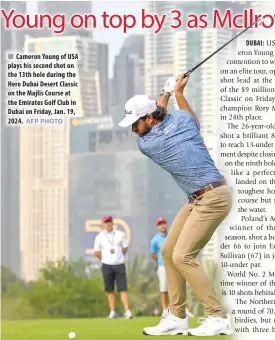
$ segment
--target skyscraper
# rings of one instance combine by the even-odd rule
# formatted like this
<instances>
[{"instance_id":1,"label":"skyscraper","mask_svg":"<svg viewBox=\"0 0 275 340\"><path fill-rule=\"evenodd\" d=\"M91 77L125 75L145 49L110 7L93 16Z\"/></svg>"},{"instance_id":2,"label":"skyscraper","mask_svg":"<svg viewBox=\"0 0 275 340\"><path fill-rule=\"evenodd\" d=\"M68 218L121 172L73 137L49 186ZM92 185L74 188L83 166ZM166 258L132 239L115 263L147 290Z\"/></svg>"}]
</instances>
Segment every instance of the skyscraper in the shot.
<instances>
[{"instance_id":1,"label":"skyscraper","mask_svg":"<svg viewBox=\"0 0 275 340\"><path fill-rule=\"evenodd\" d=\"M161 31L156 34L153 29L148 29L145 34L144 61L144 65L145 93L155 98L157 98L167 78L173 75L173 45L174 41L173 38L174 30L169 27L172 23L172 16L170 13L173 8L174 10L174 3L166 1L151 1L147 3L147 11L152 14L155 13L159 16L166 14L167 16Z\"/></svg>"},{"instance_id":2,"label":"skyscraper","mask_svg":"<svg viewBox=\"0 0 275 340\"><path fill-rule=\"evenodd\" d=\"M92 2L90 1L71 1L67 2L61 1L39 1L38 4L38 12L42 13L53 14L59 13L65 14L69 17L76 14L88 14L92 13Z\"/></svg>"},{"instance_id":3,"label":"skyscraper","mask_svg":"<svg viewBox=\"0 0 275 340\"><path fill-rule=\"evenodd\" d=\"M69 146L69 123L64 126L22 127L20 133L21 155L20 170L21 181L20 200L21 211L20 218L20 224L21 234L20 243L22 260L21 265L22 275L27 281L35 278L40 267L50 260L55 261L68 254L67 242L68 238L68 168ZM96 80L96 44L91 38L75 36L62 36L26 39L24 51L34 53L78 53L79 59L74 61L74 70L79 86L71 89L71 97L77 104L74 109L77 117L90 116L97 116L99 108L98 102L99 84Z\"/></svg>"},{"instance_id":4,"label":"skyscraper","mask_svg":"<svg viewBox=\"0 0 275 340\"><path fill-rule=\"evenodd\" d=\"M209 36L204 34L205 29L185 29L189 14L195 14L198 16L202 14L206 14L210 29L212 21L214 9L218 9L222 15L227 9L231 9L233 13L239 13L249 5L249 1L205 1L201 2L193 1L182 1L180 2L176 2L176 7L182 14L182 21L183 23L182 28L186 33L184 43L186 50L184 54L185 58L185 64L186 68L179 71L187 71L196 65L203 59L202 54L202 48L204 45L203 39ZM198 68L191 76L188 85L186 96L192 107L199 116L201 116L201 106L199 98L201 98L203 89L201 81L202 79L202 68ZM211 54L216 48L209 46L209 54ZM235 32L234 30L230 30L232 37ZM222 31L226 31L227 27L223 27ZM179 34L177 29L175 34ZM211 71L214 75L214 70ZM221 46L218 44L217 48Z\"/></svg>"},{"instance_id":5,"label":"skyscraper","mask_svg":"<svg viewBox=\"0 0 275 340\"><path fill-rule=\"evenodd\" d=\"M101 115L108 115L109 113L109 89L108 66L108 45L106 44L96 42L96 70L98 78L99 86L98 90L99 90L98 100L100 108L100 111L99 109Z\"/></svg>"},{"instance_id":6,"label":"skyscraper","mask_svg":"<svg viewBox=\"0 0 275 340\"><path fill-rule=\"evenodd\" d=\"M215 161L217 161L218 155L217 149L219 141L219 124L220 118L219 114L220 78L220 69L223 67L226 60L230 55L231 46L229 45L220 51L218 55L213 56L210 60L202 65L200 70L201 76L201 94L200 111L200 119L201 133L210 152ZM230 40L233 34L228 30L208 29L204 29L201 36L201 42L200 46L201 50L201 58L204 59L221 46Z\"/></svg>"},{"instance_id":7,"label":"skyscraper","mask_svg":"<svg viewBox=\"0 0 275 340\"><path fill-rule=\"evenodd\" d=\"M19 128L13 127L8 127L6 124L7 98L7 85L6 68L7 58L6 54L9 52L21 51L24 44L24 36L22 30L7 30L4 26L4 20L1 20L1 264L9 267L18 274L20 273L19 229L19 140ZM25 13L25 2L21 1L1 1L1 8L8 11L12 8L21 13Z\"/></svg>"},{"instance_id":8,"label":"skyscraper","mask_svg":"<svg viewBox=\"0 0 275 340\"><path fill-rule=\"evenodd\" d=\"M38 13L46 13L51 15L58 14L64 14L67 22L68 22L73 15L78 14L82 15L87 14L92 14L92 1L67 1L69 2L63 1L37 1L38 7ZM58 36L65 35L75 35L92 38L93 34L92 29L88 28L87 29L83 28L74 28L69 24L67 24L63 33L59 33ZM36 31L35 33L38 37L55 35L51 29L46 29L41 32L40 33Z\"/></svg>"},{"instance_id":9,"label":"skyscraper","mask_svg":"<svg viewBox=\"0 0 275 340\"><path fill-rule=\"evenodd\" d=\"M187 54L188 49L187 32L182 30L178 30L180 31L175 32L173 42L174 42L173 49L173 75L177 75L185 70L187 70L187 60L188 52ZM188 95L189 83L188 85L185 89L185 96L188 97ZM174 105L177 110L178 106L175 99L174 100Z\"/></svg>"},{"instance_id":10,"label":"skyscraper","mask_svg":"<svg viewBox=\"0 0 275 340\"><path fill-rule=\"evenodd\" d=\"M123 45L119 53L115 58L114 66L113 87L113 98L114 102L115 118L119 119L120 115L124 113L124 106L126 101L131 97L139 92L143 90L141 83L144 77L143 72L144 44L144 35L132 35L125 40Z\"/></svg>"}]
</instances>

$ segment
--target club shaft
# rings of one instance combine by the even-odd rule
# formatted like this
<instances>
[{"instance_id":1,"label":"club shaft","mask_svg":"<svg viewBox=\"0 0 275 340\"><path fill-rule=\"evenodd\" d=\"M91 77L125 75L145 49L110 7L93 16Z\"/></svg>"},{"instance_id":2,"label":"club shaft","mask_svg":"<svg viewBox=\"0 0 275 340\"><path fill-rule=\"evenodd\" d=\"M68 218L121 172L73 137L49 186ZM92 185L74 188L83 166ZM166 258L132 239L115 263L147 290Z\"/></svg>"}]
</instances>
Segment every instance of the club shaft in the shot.
<instances>
[{"instance_id":1,"label":"club shaft","mask_svg":"<svg viewBox=\"0 0 275 340\"><path fill-rule=\"evenodd\" d=\"M188 71L185 75L186 78L188 76L193 72L204 63L212 57L222 49L229 44L234 40L253 26L261 20L262 19L259 19L253 23L248 27L234 37L218 49L206 58L203 60L193 68Z\"/></svg>"}]
</instances>

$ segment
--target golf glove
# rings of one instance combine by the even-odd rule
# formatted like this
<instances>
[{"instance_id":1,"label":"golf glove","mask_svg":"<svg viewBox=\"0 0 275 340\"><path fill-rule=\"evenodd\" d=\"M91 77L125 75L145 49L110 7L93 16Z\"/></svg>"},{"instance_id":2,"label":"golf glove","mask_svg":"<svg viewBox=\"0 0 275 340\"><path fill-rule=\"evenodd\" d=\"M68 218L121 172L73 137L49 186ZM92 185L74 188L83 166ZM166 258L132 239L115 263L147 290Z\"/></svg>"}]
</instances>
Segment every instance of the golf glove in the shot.
<instances>
[{"instance_id":1,"label":"golf glove","mask_svg":"<svg viewBox=\"0 0 275 340\"><path fill-rule=\"evenodd\" d=\"M174 91L176 86L177 78L175 77L171 77L167 79L162 90L162 93L166 93L165 92L170 94L171 95L172 95Z\"/></svg>"}]
</instances>

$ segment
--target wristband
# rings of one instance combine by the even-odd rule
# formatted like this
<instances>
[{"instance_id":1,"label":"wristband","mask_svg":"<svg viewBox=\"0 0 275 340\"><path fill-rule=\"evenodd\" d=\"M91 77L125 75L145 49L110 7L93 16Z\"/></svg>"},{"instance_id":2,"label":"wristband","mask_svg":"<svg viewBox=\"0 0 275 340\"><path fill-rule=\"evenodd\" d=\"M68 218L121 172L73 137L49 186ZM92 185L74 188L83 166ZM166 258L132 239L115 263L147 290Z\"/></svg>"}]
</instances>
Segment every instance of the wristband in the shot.
<instances>
[{"instance_id":1,"label":"wristband","mask_svg":"<svg viewBox=\"0 0 275 340\"><path fill-rule=\"evenodd\" d=\"M170 92L165 92L164 89L162 90L160 95L163 95L169 98L170 98L171 94Z\"/></svg>"}]
</instances>

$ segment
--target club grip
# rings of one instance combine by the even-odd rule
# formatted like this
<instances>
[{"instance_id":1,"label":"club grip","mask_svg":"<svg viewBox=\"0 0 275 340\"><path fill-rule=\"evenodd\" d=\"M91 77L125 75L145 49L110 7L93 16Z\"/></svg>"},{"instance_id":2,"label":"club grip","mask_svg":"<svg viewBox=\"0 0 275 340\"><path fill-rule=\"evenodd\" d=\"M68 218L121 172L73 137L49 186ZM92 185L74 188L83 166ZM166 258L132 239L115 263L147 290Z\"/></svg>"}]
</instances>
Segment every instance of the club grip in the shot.
<instances>
[{"instance_id":1,"label":"club grip","mask_svg":"<svg viewBox=\"0 0 275 340\"><path fill-rule=\"evenodd\" d=\"M193 69L190 70L186 73L184 74L184 78L188 77L193 71Z\"/></svg>"},{"instance_id":2,"label":"club grip","mask_svg":"<svg viewBox=\"0 0 275 340\"><path fill-rule=\"evenodd\" d=\"M193 69L190 70L186 73L184 74L184 78L188 77L193 71ZM178 78L175 80L178 81Z\"/></svg>"}]
</instances>

